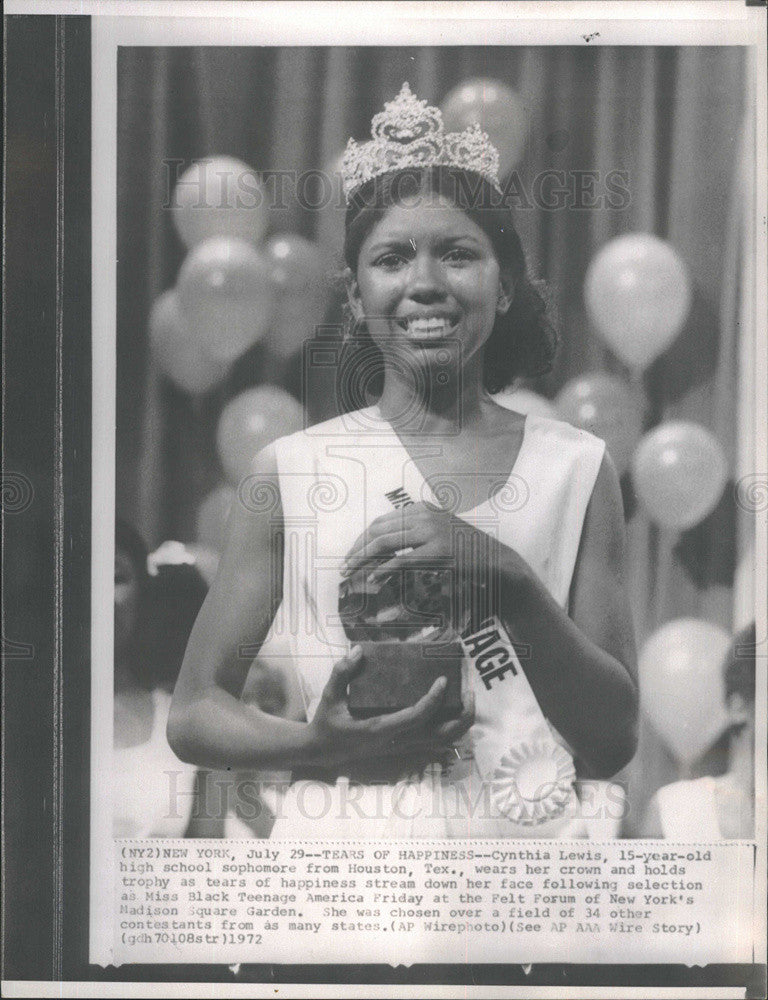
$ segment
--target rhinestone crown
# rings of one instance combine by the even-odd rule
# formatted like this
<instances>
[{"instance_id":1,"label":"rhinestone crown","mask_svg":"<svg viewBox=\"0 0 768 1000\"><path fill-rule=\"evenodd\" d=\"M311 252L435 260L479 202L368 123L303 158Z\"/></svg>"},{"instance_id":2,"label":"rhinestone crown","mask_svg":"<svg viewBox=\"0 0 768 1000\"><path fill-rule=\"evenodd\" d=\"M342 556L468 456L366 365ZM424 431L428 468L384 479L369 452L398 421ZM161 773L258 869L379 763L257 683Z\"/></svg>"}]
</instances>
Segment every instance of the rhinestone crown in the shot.
<instances>
[{"instance_id":1,"label":"rhinestone crown","mask_svg":"<svg viewBox=\"0 0 768 1000\"><path fill-rule=\"evenodd\" d=\"M343 189L348 204L357 188L380 175L409 167L450 166L478 174L490 183L501 194L498 176L500 155L478 123L474 123L462 132L445 133L441 111L412 94L409 83L404 82L398 96L384 105L384 110L374 116L371 123L371 141L359 144L352 138L348 142L341 166Z\"/></svg>"}]
</instances>

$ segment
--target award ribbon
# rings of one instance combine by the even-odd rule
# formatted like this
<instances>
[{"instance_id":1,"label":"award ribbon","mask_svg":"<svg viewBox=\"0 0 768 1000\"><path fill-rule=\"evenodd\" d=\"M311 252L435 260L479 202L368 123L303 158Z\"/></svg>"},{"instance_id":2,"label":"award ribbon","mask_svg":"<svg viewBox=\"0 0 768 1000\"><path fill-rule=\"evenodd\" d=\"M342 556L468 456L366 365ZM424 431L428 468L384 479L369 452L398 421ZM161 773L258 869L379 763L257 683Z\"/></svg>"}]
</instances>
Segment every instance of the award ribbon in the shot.
<instances>
[{"instance_id":1,"label":"award ribbon","mask_svg":"<svg viewBox=\"0 0 768 1000\"><path fill-rule=\"evenodd\" d=\"M483 621L472 633L465 632L461 637L476 698L477 720L471 731L475 762L482 778L491 783L491 801L496 811L516 824L532 828L566 816L571 819L576 802L574 764L570 754L554 737L550 726L543 714L504 626L495 615Z\"/></svg>"}]
</instances>

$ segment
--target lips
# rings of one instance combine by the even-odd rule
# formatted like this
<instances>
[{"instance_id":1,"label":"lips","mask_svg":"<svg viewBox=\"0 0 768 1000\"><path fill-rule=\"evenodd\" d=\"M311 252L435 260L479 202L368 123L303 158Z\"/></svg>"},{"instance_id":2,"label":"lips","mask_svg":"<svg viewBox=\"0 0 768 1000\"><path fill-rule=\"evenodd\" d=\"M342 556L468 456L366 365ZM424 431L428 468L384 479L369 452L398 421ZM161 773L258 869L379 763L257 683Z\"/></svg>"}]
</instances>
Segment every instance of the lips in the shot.
<instances>
[{"instance_id":1,"label":"lips","mask_svg":"<svg viewBox=\"0 0 768 1000\"><path fill-rule=\"evenodd\" d=\"M443 315L420 315L406 317L399 319L398 323L411 340L420 342L445 339L454 329L455 323L450 317Z\"/></svg>"}]
</instances>

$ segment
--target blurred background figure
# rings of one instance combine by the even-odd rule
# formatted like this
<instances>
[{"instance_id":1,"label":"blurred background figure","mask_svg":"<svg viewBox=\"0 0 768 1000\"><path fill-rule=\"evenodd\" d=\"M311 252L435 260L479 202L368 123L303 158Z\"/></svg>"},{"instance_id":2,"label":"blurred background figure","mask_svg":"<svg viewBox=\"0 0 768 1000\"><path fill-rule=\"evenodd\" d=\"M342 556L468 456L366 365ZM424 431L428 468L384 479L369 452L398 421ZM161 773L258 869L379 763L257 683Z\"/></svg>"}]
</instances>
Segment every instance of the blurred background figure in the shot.
<instances>
[{"instance_id":1,"label":"blurred background figure","mask_svg":"<svg viewBox=\"0 0 768 1000\"><path fill-rule=\"evenodd\" d=\"M172 689L181 664L189 632L207 591L207 584L194 565L194 556L177 543L168 543L150 556L142 539L130 525L119 519L116 524L114 622L114 692L113 831L114 837L184 836L188 829L195 799L196 769L178 760L167 743L166 726Z\"/></svg>"},{"instance_id":2,"label":"blurred background figure","mask_svg":"<svg viewBox=\"0 0 768 1000\"><path fill-rule=\"evenodd\" d=\"M726 839L751 839L754 835L754 790L756 631L754 622L738 634L731 643L723 667L722 690L727 722L725 737L727 752L726 772L717 776L705 775L696 779L675 782L659 789L651 799L645 821L644 836L681 841L706 841Z\"/></svg>"}]
</instances>

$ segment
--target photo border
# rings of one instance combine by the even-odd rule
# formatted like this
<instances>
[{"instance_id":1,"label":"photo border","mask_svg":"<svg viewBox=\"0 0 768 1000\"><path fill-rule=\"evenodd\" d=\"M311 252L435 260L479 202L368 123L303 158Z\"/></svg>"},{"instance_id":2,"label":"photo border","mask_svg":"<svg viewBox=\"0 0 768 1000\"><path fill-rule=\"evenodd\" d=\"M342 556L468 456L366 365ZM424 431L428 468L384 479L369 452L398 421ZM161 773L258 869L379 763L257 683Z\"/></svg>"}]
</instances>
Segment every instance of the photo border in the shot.
<instances>
[{"instance_id":1,"label":"photo border","mask_svg":"<svg viewBox=\"0 0 768 1000\"><path fill-rule=\"evenodd\" d=\"M13 914L12 938L4 921L4 973L19 970L9 979L35 981L38 996L48 977L87 989L89 983L266 983L264 995L274 996L274 984L387 984L402 987L440 985L522 987L502 995L536 996L547 985L551 995L562 995L563 987L669 987L680 997L682 988L741 986L757 992L765 980L765 966L644 966L537 965L527 975L520 965L391 966L241 966L238 977L220 965L132 965L103 969L87 962L89 846L111 842L110 813L102 783L90 786L89 774L104 774L112 742L111 684L104 684L112 654L112 589L114 546L116 216L116 46L120 44L213 44L208 33L233 34L232 4L198 4L181 31L173 18L191 10L188 4L120 4L120 14L106 14L102 4L35 4L40 14L26 16L27 4L7 4L7 53L14 53L23 33L31 63L45 65L49 86L8 97L6 141L9 149L26 138L22 118L32 121L41 149L52 142L56 157L38 167L39 178L56 197L42 199L36 230L45 241L41 260L56 309L42 324L39 302L21 298L31 347L54 365L53 393L41 392L31 374L10 364L7 377L29 378L38 395L38 424L50 427L51 521L54 527L48 588L43 571L38 579L40 606L55 608L48 640L54 661L50 678L38 672L32 685L6 672L6 704L30 706L30 696L47 705L30 731L35 752L24 756L33 784L51 790L51 826L32 855L36 892L24 894L17 886L4 887L5 915ZM753 16L722 21L723 4L678 4L680 14L701 14L701 22L670 14L666 5L643 4L642 41L629 3L621 4L619 22L605 19L606 4L550 4L546 21L563 29L559 44L575 44L581 28L595 29L595 7L600 7L601 44L682 44L680 34L695 29L698 44L760 44ZM295 4L238 5L238 22L259 33L262 44L331 44L395 44L445 44L445 22L423 17L425 4L397 4L399 20L410 10L423 16L403 26L376 23L375 39L360 41L359 26L320 24L305 11L327 5L301 3L302 25L289 25ZM540 20L517 13L534 5L439 5L450 8L466 45L476 36L488 45L488 24L498 28L511 14L521 40L504 35L503 44L554 44ZM765 227L765 65L755 58L755 95L758 107L755 289L766 288ZM768 381L763 302L757 302L756 428L768 427L765 392ZM30 862L30 845L19 841L4 825L5 873ZM21 292L11 264L7 266L6 321ZM7 208L6 231L11 237L23 226L22 205ZM21 762L20 750L6 733L4 774ZM756 564L766 566L766 525L758 522ZM26 413L6 424L4 438L24 437ZM765 802L765 741L758 740L758 770ZM758 688L757 715L764 728L766 712L764 684ZM757 573L757 604L766 608L765 578ZM765 475L763 451L757 441L757 473ZM91 896L91 926L103 924ZM575 20L563 18L577 6L586 11ZM41 917L50 891L51 921ZM489 20L472 19L466 10L473 7ZM91 258L93 262L92 318L90 313ZM100 334L89 345L89 325ZM237 45L257 44L238 34ZM93 365L93 408L91 413L91 356ZM50 844L51 867L44 862Z\"/></svg>"}]
</instances>

